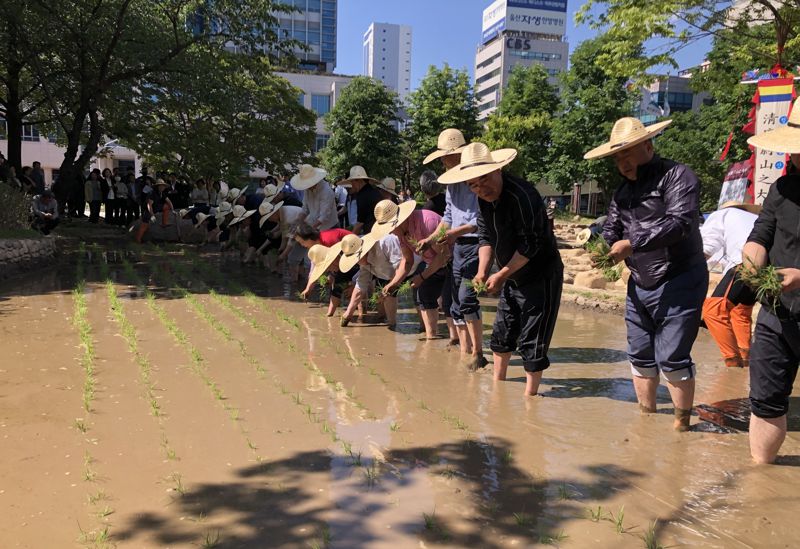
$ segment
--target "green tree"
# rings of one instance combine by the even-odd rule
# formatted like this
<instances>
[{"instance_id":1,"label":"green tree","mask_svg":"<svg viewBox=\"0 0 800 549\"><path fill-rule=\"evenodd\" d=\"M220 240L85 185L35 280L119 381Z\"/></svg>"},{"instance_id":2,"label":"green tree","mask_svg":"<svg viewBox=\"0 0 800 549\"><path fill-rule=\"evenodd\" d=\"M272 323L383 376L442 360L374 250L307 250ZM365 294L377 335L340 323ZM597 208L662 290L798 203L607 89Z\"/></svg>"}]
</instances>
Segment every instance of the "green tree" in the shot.
<instances>
[{"instance_id":1,"label":"green tree","mask_svg":"<svg viewBox=\"0 0 800 549\"><path fill-rule=\"evenodd\" d=\"M609 160L584 161L583 156L587 151L606 141L616 120L632 114L639 95L626 88L626 79L610 76L594 61L608 38L599 37L582 43L572 53L569 71L561 75L562 92L560 109L562 114L553 121L551 145L548 152L546 180L562 192L569 192L576 182L596 181L607 197L615 189L619 182L618 172Z\"/></svg>"},{"instance_id":2,"label":"green tree","mask_svg":"<svg viewBox=\"0 0 800 549\"><path fill-rule=\"evenodd\" d=\"M400 135L397 129L399 101L396 93L388 89L381 83L369 77L360 76L355 78L342 92L334 107L325 117L325 125L332 135L327 145L319 154L327 171L337 177L347 174L353 165L362 165L371 177L378 178L388 176L395 177L401 166L402 152Z\"/></svg>"},{"instance_id":3,"label":"green tree","mask_svg":"<svg viewBox=\"0 0 800 549\"><path fill-rule=\"evenodd\" d=\"M609 38L597 58L597 62L613 75L649 79L652 67L667 65L678 67L675 57L678 52L705 37L726 35L731 42L731 47L748 53L759 59L758 67L769 67L778 62L788 67L785 51L797 45L800 26L800 3L794 1L772 0L660 0L656 2L649 0L587 0L576 15L577 21L605 31ZM772 35L766 40L751 41L758 34L753 32L753 25L768 25ZM639 51L645 51L647 55L639 55Z\"/></svg>"},{"instance_id":4,"label":"green tree","mask_svg":"<svg viewBox=\"0 0 800 549\"><path fill-rule=\"evenodd\" d=\"M41 91L51 118L62 136L66 151L59 173L64 183L59 194L63 198L98 149L100 140L107 136L111 120L104 115L111 101L128 91L159 81L165 72L184 72L191 64L182 63L193 49L202 49L211 53L233 48L247 55L266 56L275 62L290 56L294 43L281 41L276 32L278 20L275 14L290 8L269 0L178 0L167 2L154 2L150 0L107 0L99 3L82 0L39 0L27 4L29 11L11 10L3 15L12 17L19 38L18 47L28 61L30 73Z\"/></svg>"},{"instance_id":5,"label":"green tree","mask_svg":"<svg viewBox=\"0 0 800 549\"><path fill-rule=\"evenodd\" d=\"M254 167L275 172L289 164L298 164L313 146L315 115L297 102L300 91L273 73L263 59L223 51L213 57L203 50L186 55L184 63L186 71L165 73L163 81L142 86L120 98L111 114L111 130L121 141L141 154L149 164L168 167L183 173L214 176L220 175L233 182Z\"/></svg>"},{"instance_id":6,"label":"green tree","mask_svg":"<svg viewBox=\"0 0 800 549\"><path fill-rule=\"evenodd\" d=\"M514 148L518 151L517 157L508 169L536 184L542 180L546 172L546 152L550 144L552 123L558 103L556 91L548 82L548 74L540 65L533 65L529 67L518 66L514 68L497 110L488 118L483 140L491 149Z\"/></svg>"},{"instance_id":7,"label":"green tree","mask_svg":"<svg viewBox=\"0 0 800 549\"><path fill-rule=\"evenodd\" d=\"M417 89L408 96L407 112L411 121L403 135L409 149L408 162L409 166L407 178L417 177L423 171L422 160L432 151L436 149L438 136L444 129L453 128L460 129L469 143L481 134L481 125L477 120L478 112L470 77L466 70L455 70L446 64L441 69L431 66Z\"/></svg>"}]
</instances>

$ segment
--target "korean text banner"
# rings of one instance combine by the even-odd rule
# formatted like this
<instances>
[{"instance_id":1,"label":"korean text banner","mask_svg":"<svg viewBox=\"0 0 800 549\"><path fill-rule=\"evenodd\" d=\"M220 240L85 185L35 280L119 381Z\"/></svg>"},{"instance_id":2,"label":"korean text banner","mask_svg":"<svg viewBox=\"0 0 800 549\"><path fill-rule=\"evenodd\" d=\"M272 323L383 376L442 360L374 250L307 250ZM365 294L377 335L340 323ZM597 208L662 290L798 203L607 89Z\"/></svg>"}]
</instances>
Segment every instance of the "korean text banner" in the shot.
<instances>
[{"instance_id":1,"label":"korean text banner","mask_svg":"<svg viewBox=\"0 0 800 549\"><path fill-rule=\"evenodd\" d=\"M552 11L566 13L567 11L567 0L508 0L507 5L509 7Z\"/></svg>"}]
</instances>

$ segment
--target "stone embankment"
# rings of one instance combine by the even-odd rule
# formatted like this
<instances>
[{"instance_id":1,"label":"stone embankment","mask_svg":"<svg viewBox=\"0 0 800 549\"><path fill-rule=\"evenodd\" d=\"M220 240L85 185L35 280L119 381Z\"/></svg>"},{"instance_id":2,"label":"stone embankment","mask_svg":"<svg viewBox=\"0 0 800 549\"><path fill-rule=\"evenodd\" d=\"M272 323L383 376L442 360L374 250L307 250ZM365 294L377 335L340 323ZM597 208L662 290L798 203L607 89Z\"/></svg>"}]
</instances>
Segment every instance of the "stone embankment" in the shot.
<instances>
[{"instance_id":1,"label":"stone embankment","mask_svg":"<svg viewBox=\"0 0 800 549\"><path fill-rule=\"evenodd\" d=\"M42 238L16 239L0 239L0 279L5 279L16 274L44 266L52 262L56 251L56 239L51 237Z\"/></svg>"}]
</instances>

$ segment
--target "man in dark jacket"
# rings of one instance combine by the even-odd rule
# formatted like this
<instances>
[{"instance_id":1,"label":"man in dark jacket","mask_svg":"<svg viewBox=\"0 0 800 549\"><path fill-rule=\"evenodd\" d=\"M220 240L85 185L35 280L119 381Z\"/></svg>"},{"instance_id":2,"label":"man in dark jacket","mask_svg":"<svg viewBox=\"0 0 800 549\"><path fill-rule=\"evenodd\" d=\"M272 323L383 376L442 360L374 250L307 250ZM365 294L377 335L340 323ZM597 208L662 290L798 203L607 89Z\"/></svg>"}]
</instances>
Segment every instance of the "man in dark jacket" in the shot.
<instances>
[{"instance_id":1,"label":"man in dark jacket","mask_svg":"<svg viewBox=\"0 0 800 549\"><path fill-rule=\"evenodd\" d=\"M636 118L623 118L614 125L609 142L587 153L585 159L612 156L623 179L612 199L602 235L611 247L610 257L616 262L625 261L631 272L628 288L625 320L628 333L628 349L635 389L642 413L655 413L659 373L666 379L675 409L675 430L688 431L695 390L695 367L690 353L700 327L702 306L708 287L708 276L699 228L699 181L690 168L655 155L652 138L671 123L667 121L646 127Z\"/></svg>"},{"instance_id":2,"label":"man in dark jacket","mask_svg":"<svg viewBox=\"0 0 800 549\"><path fill-rule=\"evenodd\" d=\"M513 161L517 153L513 148L490 152L487 146L481 143L472 143L462 150L460 164L449 170L438 179L443 184L467 182L471 191L477 195L480 214L478 218L479 264L475 285L485 284L488 294L500 294L490 345L494 356L494 380L505 380L511 353L519 349L527 379L525 395L537 395L543 371L550 366L548 353L559 309L563 280L563 266L554 235L547 221L545 204L533 184L502 172L502 167ZM488 275L495 256L499 269L497 273Z\"/></svg>"},{"instance_id":3,"label":"man in dark jacket","mask_svg":"<svg viewBox=\"0 0 800 549\"><path fill-rule=\"evenodd\" d=\"M795 104L787 125L751 138L748 143L760 149L791 154L791 164L788 174L780 178L771 186L758 219L743 251L743 265L745 269L771 264L779 268L782 290L778 303L763 303L755 328L750 360L750 388L751 416L749 432L751 455L757 463L773 463L787 434L787 416L789 400L800 362L800 100Z\"/></svg>"}]
</instances>

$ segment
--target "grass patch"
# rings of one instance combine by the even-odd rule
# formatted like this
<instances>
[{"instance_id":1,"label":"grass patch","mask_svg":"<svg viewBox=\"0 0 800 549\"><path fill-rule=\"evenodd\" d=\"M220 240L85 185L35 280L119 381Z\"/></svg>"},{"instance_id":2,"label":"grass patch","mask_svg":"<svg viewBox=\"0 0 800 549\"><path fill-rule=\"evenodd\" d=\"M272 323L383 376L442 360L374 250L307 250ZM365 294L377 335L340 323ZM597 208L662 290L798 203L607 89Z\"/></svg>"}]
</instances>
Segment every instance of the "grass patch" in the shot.
<instances>
[{"instance_id":1,"label":"grass patch","mask_svg":"<svg viewBox=\"0 0 800 549\"><path fill-rule=\"evenodd\" d=\"M16 228L18 229L8 228L0 228L0 239L38 239L43 238L42 234L32 229Z\"/></svg>"}]
</instances>

